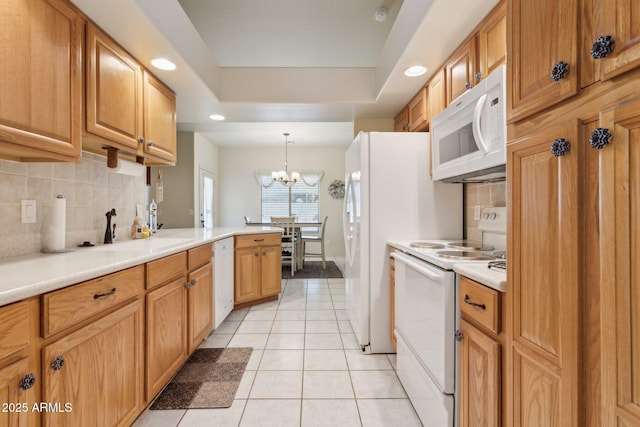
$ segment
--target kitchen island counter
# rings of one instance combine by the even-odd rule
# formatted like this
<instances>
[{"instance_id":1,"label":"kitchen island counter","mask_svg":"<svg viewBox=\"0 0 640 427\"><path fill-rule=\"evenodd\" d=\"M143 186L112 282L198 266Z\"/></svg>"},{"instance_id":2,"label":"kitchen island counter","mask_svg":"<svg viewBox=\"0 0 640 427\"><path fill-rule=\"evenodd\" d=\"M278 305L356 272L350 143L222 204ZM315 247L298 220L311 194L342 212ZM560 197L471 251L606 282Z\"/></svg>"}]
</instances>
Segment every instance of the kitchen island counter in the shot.
<instances>
[{"instance_id":1,"label":"kitchen island counter","mask_svg":"<svg viewBox=\"0 0 640 427\"><path fill-rule=\"evenodd\" d=\"M264 233L281 233L281 229L269 227L219 227L210 229L198 228L170 229L161 230L154 236L146 239L117 241L113 244L74 248L72 251L60 253L43 253L0 259L0 306L38 295L141 264L198 246L236 235Z\"/></svg>"}]
</instances>

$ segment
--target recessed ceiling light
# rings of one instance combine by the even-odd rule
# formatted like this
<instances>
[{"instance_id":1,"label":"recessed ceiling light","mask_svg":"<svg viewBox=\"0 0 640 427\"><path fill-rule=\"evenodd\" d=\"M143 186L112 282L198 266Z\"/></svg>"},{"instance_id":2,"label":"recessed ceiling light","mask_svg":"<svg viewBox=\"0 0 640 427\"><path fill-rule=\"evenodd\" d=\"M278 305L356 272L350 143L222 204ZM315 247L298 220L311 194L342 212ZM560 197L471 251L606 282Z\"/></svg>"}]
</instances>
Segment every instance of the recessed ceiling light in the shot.
<instances>
[{"instance_id":1,"label":"recessed ceiling light","mask_svg":"<svg viewBox=\"0 0 640 427\"><path fill-rule=\"evenodd\" d=\"M422 75L426 73L427 69L427 68L421 65L415 65L408 68L404 71L405 76L412 77L414 77Z\"/></svg>"},{"instance_id":2,"label":"recessed ceiling light","mask_svg":"<svg viewBox=\"0 0 640 427\"><path fill-rule=\"evenodd\" d=\"M225 120L225 117L222 115L217 114L213 114L208 117L212 120L219 121Z\"/></svg>"},{"instance_id":3,"label":"recessed ceiling light","mask_svg":"<svg viewBox=\"0 0 640 427\"><path fill-rule=\"evenodd\" d=\"M176 69L176 65L174 63L167 59L163 58L156 58L151 61L151 64L155 67L159 69L168 71L172 71Z\"/></svg>"}]
</instances>

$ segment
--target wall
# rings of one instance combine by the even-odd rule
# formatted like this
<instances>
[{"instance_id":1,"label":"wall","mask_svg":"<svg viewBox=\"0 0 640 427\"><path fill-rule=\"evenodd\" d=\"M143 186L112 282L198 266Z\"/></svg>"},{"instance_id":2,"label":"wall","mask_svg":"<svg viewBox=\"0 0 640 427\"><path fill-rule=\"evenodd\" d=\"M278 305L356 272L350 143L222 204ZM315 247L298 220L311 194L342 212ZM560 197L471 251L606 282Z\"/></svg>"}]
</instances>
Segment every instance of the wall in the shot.
<instances>
[{"instance_id":1,"label":"wall","mask_svg":"<svg viewBox=\"0 0 640 427\"><path fill-rule=\"evenodd\" d=\"M177 161L175 167L152 167L152 198L155 194L155 183L158 168L163 171L162 179L164 192L164 201L158 204L158 221L163 224L163 228L181 228L200 227L200 171L203 169L213 173L215 182L218 165L218 149L215 145L198 134L191 132L177 132ZM214 193L214 201L217 205L218 196ZM215 205L213 211L218 211ZM218 186L216 181L216 192Z\"/></svg>"},{"instance_id":2,"label":"wall","mask_svg":"<svg viewBox=\"0 0 640 427\"><path fill-rule=\"evenodd\" d=\"M478 229L478 221L474 219L474 206L478 205L482 208L489 207L501 207L506 206L506 182L502 182L492 183L464 184L464 205L465 213L464 217L465 227L465 238L470 240L477 241L481 240L481 233Z\"/></svg>"},{"instance_id":3,"label":"wall","mask_svg":"<svg viewBox=\"0 0 640 427\"><path fill-rule=\"evenodd\" d=\"M225 226L238 226L243 224L243 217L260 218L260 188L254 178L254 170L279 170L283 168L284 158L284 147L261 148L245 147L239 148L219 147L219 224ZM349 140L342 146L316 147L300 147L292 146L288 149L289 171L323 169L326 174L320 184L319 198L320 217L329 216L325 233L325 249L328 256L344 256L344 249L342 223L342 209L343 199L331 199L327 190L329 184L335 179L344 179L344 156Z\"/></svg>"},{"instance_id":4,"label":"wall","mask_svg":"<svg viewBox=\"0 0 640 427\"><path fill-rule=\"evenodd\" d=\"M360 131L367 132L393 132L395 123L393 119L354 119L354 138Z\"/></svg>"},{"instance_id":5,"label":"wall","mask_svg":"<svg viewBox=\"0 0 640 427\"><path fill-rule=\"evenodd\" d=\"M145 204L147 188L145 175L134 177L109 172L106 166L106 157L84 152L80 163L22 163L0 160L0 257L38 253L42 248L54 198L60 193L66 198L66 246L71 249L84 241L102 244L106 225L105 213L112 208L116 208L117 216L111 221L117 224L116 233L116 240L129 240L128 232L134 218L136 204ZM24 198L36 200L36 223L28 224L21 224L21 202Z\"/></svg>"}]
</instances>

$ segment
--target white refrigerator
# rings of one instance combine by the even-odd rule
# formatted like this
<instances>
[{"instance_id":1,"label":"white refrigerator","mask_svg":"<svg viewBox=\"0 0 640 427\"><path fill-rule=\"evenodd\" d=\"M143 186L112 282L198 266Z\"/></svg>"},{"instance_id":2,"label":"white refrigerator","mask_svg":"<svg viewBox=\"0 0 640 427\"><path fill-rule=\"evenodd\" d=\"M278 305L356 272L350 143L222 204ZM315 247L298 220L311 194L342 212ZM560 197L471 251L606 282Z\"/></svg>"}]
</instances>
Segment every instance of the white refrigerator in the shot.
<instances>
[{"instance_id":1,"label":"white refrigerator","mask_svg":"<svg viewBox=\"0 0 640 427\"><path fill-rule=\"evenodd\" d=\"M432 182L429 172L429 134L425 132L412 133L378 132L360 132L346 151L345 168L345 194L343 216L346 261L345 276L346 308L355 336L363 352L370 353L393 353L390 328L389 252L386 244L390 240L458 239L462 237L463 218L462 195L462 185Z\"/></svg>"}]
</instances>

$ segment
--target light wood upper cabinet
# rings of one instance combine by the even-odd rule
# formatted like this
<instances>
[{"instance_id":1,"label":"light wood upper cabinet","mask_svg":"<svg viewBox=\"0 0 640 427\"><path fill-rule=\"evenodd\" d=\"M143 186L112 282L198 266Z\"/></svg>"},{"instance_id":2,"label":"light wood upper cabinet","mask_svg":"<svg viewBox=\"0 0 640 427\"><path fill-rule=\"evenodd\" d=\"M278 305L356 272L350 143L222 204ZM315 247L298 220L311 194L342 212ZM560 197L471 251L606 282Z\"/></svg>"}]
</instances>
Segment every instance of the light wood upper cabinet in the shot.
<instances>
[{"instance_id":1,"label":"light wood upper cabinet","mask_svg":"<svg viewBox=\"0 0 640 427\"><path fill-rule=\"evenodd\" d=\"M82 32L83 26L80 14L74 8L59 0L3 0L0 5L0 49L3 65L0 69L0 81L2 85L0 92L0 157L21 161L76 161L80 159L81 151L82 79Z\"/></svg>"},{"instance_id":2,"label":"light wood upper cabinet","mask_svg":"<svg viewBox=\"0 0 640 427\"><path fill-rule=\"evenodd\" d=\"M176 152L176 96L169 88L143 68L141 64L106 34L90 22L87 26L86 43L86 125L84 138L86 147L92 151L102 153L105 145L116 148L130 155L144 157L149 164L175 164Z\"/></svg>"},{"instance_id":3,"label":"light wood upper cabinet","mask_svg":"<svg viewBox=\"0 0 640 427\"><path fill-rule=\"evenodd\" d=\"M634 102L601 113L599 126L608 130L612 135L611 143L600 150L600 185L601 207L600 216L602 261L600 298L601 303L602 355L602 387L603 401L602 426L608 427L640 425L640 396L637 391L640 380L640 350L637 341L640 331L640 320L637 315L640 311L640 262L640 249L638 245L640 234L638 219L640 212L640 107L640 98Z\"/></svg>"},{"instance_id":4,"label":"light wood upper cabinet","mask_svg":"<svg viewBox=\"0 0 640 427\"><path fill-rule=\"evenodd\" d=\"M640 3L636 0L616 0L608 2L599 12L602 13L603 32L597 36L611 36L615 43L613 47L613 51L603 59L602 69L604 78L609 79L639 66L640 64Z\"/></svg>"},{"instance_id":5,"label":"light wood upper cabinet","mask_svg":"<svg viewBox=\"0 0 640 427\"><path fill-rule=\"evenodd\" d=\"M406 105L396 116L394 119L394 132L407 132L409 129L409 109Z\"/></svg>"},{"instance_id":6,"label":"light wood upper cabinet","mask_svg":"<svg viewBox=\"0 0 640 427\"><path fill-rule=\"evenodd\" d=\"M507 161L508 165L507 192L511 208L508 213L508 275L510 307L510 347L506 353L509 359L507 374L508 411L511 415L505 424L516 426L578 426L578 381L579 353L578 348L580 299L578 294L579 262L578 233L578 179L581 144L577 120L565 125L547 126L507 145ZM556 149L557 157L551 153L552 143Z\"/></svg>"},{"instance_id":7,"label":"light wood upper cabinet","mask_svg":"<svg viewBox=\"0 0 640 427\"><path fill-rule=\"evenodd\" d=\"M477 33L478 61L478 69L476 73L476 81L485 78L506 61L506 7L505 2L501 2L487 18L482 23Z\"/></svg>"},{"instance_id":8,"label":"light wood upper cabinet","mask_svg":"<svg viewBox=\"0 0 640 427\"><path fill-rule=\"evenodd\" d=\"M446 72L444 68L443 68L435 74L428 83L428 105L429 123L432 119L434 117L445 109L447 105L447 99Z\"/></svg>"},{"instance_id":9,"label":"light wood upper cabinet","mask_svg":"<svg viewBox=\"0 0 640 427\"><path fill-rule=\"evenodd\" d=\"M42 402L61 402L61 412L43 412L43 425L52 426L103 426L130 425L144 407L144 305L142 300L137 300L95 322L52 343L43 348L43 377ZM63 358L63 364L54 364ZM70 408L63 407L67 403L71 404Z\"/></svg>"},{"instance_id":10,"label":"light wood upper cabinet","mask_svg":"<svg viewBox=\"0 0 640 427\"><path fill-rule=\"evenodd\" d=\"M578 0L568 0L560 2L553 0L513 0L507 3L507 79L511 84L507 91L508 97L508 120L515 120L540 111L572 96L578 92L579 81L577 56L578 36ZM566 64L567 73L561 73L562 63ZM558 71L554 74L557 81L552 78L552 71L557 65Z\"/></svg>"},{"instance_id":11,"label":"light wood upper cabinet","mask_svg":"<svg viewBox=\"0 0 640 427\"><path fill-rule=\"evenodd\" d=\"M143 149L147 157L152 156L155 158L165 160L166 162L150 160L148 164L165 163L174 163L176 158L176 96L169 88L148 72L144 72L144 103L145 107L144 120L144 129L145 141L143 145Z\"/></svg>"},{"instance_id":12,"label":"light wood upper cabinet","mask_svg":"<svg viewBox=\"0 0 640 427\"><path fill-rule=\"evenodd\" d=\"M112 146L133 153L138 152L139 138L143 138L143 68L138 62L108 36L94 25L89 22L86 32L86 139L91 139L95 136L109 140Z\"/></svg>"},{"instance_id":13,"label":"light wood upper cabinet","mask_svg":"<svg viewBox=\"0 0 640 427\"><path fill-rule=\"evenodd\" d=\"M473 36L467 42L460 46L456 52L451 56L445 65L447 89L447 105L451 104L452 101L474 86L475 80L476 68L476 40Z\"/></svg>"},{"instance_id":14,"label":"light wood upper cabinet","mask_svg":"<svg viewBox=\"0 0 640 427\"><path fill-rule=\"evenodd\" d=\"M409 124L409 131L412 132L421 131L428 127L427 95L427 88L423 86L408 104Z\"/></svg>"}]
</instances>

